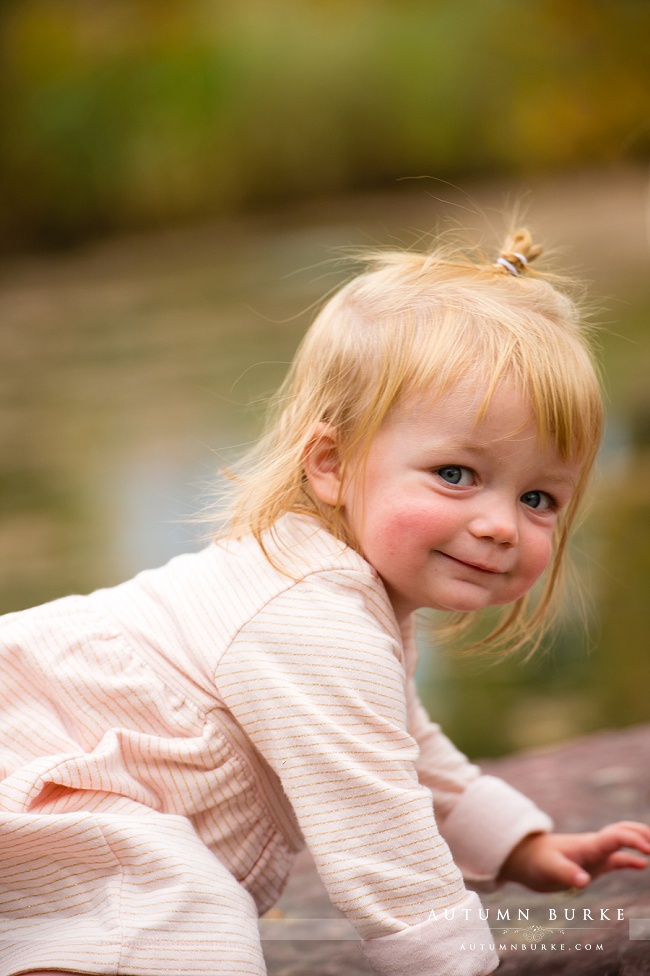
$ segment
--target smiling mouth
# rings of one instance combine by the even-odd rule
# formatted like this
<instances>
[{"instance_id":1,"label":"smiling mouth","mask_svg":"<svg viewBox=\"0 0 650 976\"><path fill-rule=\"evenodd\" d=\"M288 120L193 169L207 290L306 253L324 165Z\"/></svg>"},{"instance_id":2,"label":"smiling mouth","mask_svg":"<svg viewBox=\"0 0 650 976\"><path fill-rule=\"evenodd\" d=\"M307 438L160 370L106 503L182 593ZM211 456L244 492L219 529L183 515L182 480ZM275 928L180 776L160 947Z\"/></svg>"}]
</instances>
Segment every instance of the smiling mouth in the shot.
<instances>
[{"instance_id":1,"label":"smiling mouth","mask_svg":"<svg viewBox=\"0 0 650 976\"><path fill-rule=\"evenodd\" d=\"M454 557L446 553L441 552L439 553L458 565L481 572L494 575L500 575L504 573L504 570L492 568L483 564L468 561Z\"/></svg>"}]
</instances>

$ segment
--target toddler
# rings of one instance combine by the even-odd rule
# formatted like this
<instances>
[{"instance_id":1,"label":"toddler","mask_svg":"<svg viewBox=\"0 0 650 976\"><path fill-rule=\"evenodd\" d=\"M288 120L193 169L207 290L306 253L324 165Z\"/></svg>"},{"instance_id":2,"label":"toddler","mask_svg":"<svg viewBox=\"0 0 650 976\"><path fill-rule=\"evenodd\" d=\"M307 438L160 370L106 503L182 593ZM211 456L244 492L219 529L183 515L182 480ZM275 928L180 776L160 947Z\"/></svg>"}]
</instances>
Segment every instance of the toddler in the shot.
<instances>
[{"instance_id":1,"label":"toddler","mask_svg":"<svg viewBox=\"0 0 650 976\"><path fill-rule=\"evenodd\" d=\"M430 720L417 697L413 614L420 607L445 612L456 626L487 606L503 609L486 643L510 648L537 642L551 617L569 532L598 448L602 416L599 385L574 303L528 265L540 253L523 230L508 240L496 262L445 253L382 253L326 304L305 338L277 401L276 413L244 474L235 481L227 529L214 544L118 586L8 615L0 622L0 976L59 972L135 976L259 976L265 972L256 919L279 898L296 852L307 842L333 902L355 926L370 964L384 976L483 976L498 965L477 896L464 883L514 880L541 891L583 886L604 870L645 867L650 828L626 821L589 834L556 835L547 816L514 789L471 764ZM545 576L534 607L525 606L531 587ZM464 941L484 948L463 954Z\"/></svg>"}]
</instances>

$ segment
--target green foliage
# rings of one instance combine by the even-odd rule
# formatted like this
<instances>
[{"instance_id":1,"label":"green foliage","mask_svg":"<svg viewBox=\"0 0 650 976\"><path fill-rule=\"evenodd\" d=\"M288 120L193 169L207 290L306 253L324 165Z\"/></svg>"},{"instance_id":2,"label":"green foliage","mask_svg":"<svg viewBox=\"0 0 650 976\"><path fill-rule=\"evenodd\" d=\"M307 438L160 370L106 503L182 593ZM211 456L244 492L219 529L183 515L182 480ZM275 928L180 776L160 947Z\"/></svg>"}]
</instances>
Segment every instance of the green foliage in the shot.
<instances>
[{"instance_id":1,"label":"green foliage","mask_svg":"<svg viewBox=\"0 0 650 976\"><path fill-rule=\"evenodd\" d=\"M6 244L63 244L95 232L228 212L274 200L358 187L424 174L441 177L497 170L520 172L648 154L650 125L649 5L635 0L518 3L508 0L286 0L183 0L6 0L1 8L3 75L0 91L2 232Z\"/></svg>"}]
</instances>

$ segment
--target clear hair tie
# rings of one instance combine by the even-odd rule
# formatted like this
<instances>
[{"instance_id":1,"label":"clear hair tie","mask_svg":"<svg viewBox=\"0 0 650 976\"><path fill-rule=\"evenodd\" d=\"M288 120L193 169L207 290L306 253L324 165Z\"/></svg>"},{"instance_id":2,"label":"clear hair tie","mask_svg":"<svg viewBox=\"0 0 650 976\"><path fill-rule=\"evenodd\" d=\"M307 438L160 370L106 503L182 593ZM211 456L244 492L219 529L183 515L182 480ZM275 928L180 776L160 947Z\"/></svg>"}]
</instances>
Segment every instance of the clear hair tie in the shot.
<instances>
[{"instance_id":1,"label":"clear hair tie","mask_svg":"<svg viewBox=\"0 0 650 976\"><path fill-rule=\"evenodd\" d=\"M520 272L516 265L511 262L503 256L500 256L495 263L502 266L511 274L515 276L519 276ZM528 267L528 261L526 257L519 252L512 252L513 256L517 258L521 263L524 269Z\"/></svg>"}]
</instances>

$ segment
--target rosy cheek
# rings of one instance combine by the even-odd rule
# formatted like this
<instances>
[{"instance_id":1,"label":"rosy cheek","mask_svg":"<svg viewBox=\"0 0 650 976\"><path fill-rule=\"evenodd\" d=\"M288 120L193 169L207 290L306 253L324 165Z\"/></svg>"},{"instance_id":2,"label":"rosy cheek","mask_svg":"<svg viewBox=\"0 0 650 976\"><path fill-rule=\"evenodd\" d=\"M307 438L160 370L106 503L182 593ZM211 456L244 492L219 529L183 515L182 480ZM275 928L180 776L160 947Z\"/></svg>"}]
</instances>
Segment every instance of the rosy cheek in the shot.
<instances>
[{"instance_id":1,"label":"rosy cheek","mask_svg":"<svg viewBox=\"0 0 650 976\"><path fill-rule=\"evenodd\" d=\"M431 533L433 520L430 513L424 512L420 507L403 505L393 506L382 521L381 530L382 543L385 550L398 554L404 551L406 546L424 542ZM435 527L439 530L439 522L435 522Z\"/></svg>"},{"instance_id":2,"label":"rosy cheek","mask_svg":"<svg viewBox=\"0 0 650 976\"><path fill-rule=\"evenodd\" d=\"M550 539L544 539L537 547L530 561L530 574L534 582L540 577L549 564L552 554L552 547Z\"/></svg>"},{"instance_id":3,"label":"rosy cheek","mask_svg":"<svg viewBox=\"0 0 650 976\"><path fill-rule=\"evenodd\" d=\"M404 508L401 514L401 519L405 532L424 540L430 537L441 537L455 532L464 525L464 515L461 509L445 505L439 501L434 505L430 500L427 505L417 504Z\"/></svg>"},{"instance_id":4,"label":"rosy cheek","mask_svg":"<svg viewBox=\"0 0 650 976\"><path fill-rule=\"evenodd\" d=\"M404 542L404 532L398 520L392 519L383 524L380 530L379 536L375 541L380 543L382 550L389 555L396 554L403 548Z\"/></svg>"}]
</instances>

